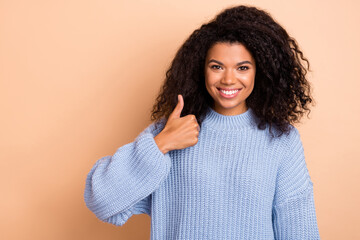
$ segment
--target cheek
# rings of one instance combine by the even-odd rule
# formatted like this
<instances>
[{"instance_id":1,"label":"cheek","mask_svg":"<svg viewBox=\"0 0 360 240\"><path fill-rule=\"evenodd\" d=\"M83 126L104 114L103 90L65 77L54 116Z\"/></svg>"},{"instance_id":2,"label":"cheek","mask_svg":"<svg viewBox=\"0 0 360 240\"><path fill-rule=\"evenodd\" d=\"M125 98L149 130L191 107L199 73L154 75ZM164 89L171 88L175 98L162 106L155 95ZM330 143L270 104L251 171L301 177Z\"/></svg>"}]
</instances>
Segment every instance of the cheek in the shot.
<instances>
[{"instance_id":1,"label":"cheek","mask_svg":"<svg viewBox=\"0 0 360 240\"><path fill-rule=\"evenodd\" d=\"M211 95L212 95L211 91L213 91L211 89L212 85L208 78L206 78L205 81L205 85L207 92Z\"/></svg>"},{"instance_id":2,"label":"cheek","mask_svg":"<svg viewBox=\"0 0 360 240\"><path fill-rule=\"evenodd\" d=\"M205 80L208 85L211 86L220 81L221 79L221 74L212 72L208 72L206 73L205 74Z\"/></svg>"},{"instance_id":3,"label":"cheek","mask_svg":"<svg viewBox=\"0 0 360 240\"><path fill-rule=\"evenodd\" d=\"M247 88L252 89L254 86L255 79L255 75L253 74L245 76L243 76L242 81L242 82Z\"/></svg>"},{"instance_id":4,"label":"cheek","mask_svg":"<svg viewBox=\"0 0 360 240\"><path fill-rule=\"evenodd\" d=\"M214 80L214 76L210 73L206 73L205 76L205 83L207 87L211 87L214 83L215 82Z\"/></svg>"},{"instance_id":5,"label":"cheek","mask_svg":"<svg viewBox=\"0 0 360 240\"><path fill-rule=\"evenodd\" d=\"M207 74L209 75L205 75L205 86L208 93L212 98L216 97L216 93L214 91L214 85L216 81L212 78L211 74Z\"/></svg>"}]
</instances>

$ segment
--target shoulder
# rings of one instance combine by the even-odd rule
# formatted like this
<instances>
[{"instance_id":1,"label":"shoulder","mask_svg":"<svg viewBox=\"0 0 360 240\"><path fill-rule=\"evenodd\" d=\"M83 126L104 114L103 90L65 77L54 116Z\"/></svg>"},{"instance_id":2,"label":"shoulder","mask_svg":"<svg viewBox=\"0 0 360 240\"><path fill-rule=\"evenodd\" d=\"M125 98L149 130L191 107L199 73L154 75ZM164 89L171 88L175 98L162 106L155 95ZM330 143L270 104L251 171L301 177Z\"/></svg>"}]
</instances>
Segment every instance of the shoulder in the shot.
<instances>
[{"instance_id":1,"label":"shoulder","mask_svg":"<svg viewBox=\"0 0 360 240\"><path fill-rule=\"evenodd\" d=\"M283 132L278 128L275 126L271 126L270 128L270 124L266 123L264 127L262 128L258 126L254 127L255 133L260 134L270 142L275 144L279 144L283 146L286 146L292 143L292 142L301 141L300 137L300 133L298 129L293 125L289 124L288 126L288 130Z\"/></svg>"},{"instance_id":2,"label":"shoulder","mask_svg":"<svg viewBox=\"0 0 360 240\"><path fill-rule=\"evenodd\" d=\"M290 131L286 134L285 133L281 143L282 145L282 152L283 152L282 156L281 165L286 169L291 167L292 166L296 166L300 167L306 165L304 157L305 158L303 145L299 131L295 126L291 126L291 127Z\"/></svg>"},{"instance_id":3,"label":"shoulder","mask_svg":"<svg viewBox=\"0 0 360 240\"><path fill-rule=\"evenodd\" d=\"M286 132L282 132L284 133L280 136L275 138L277 139L276 141L280 146L282 150L282 151L285 155L293 150L297 149L302 148L302 142L300 133L297 127L293 126L294 125L289 125L289 130ZM276 135L278 133L277 131Z\"/></svg>"},{"instance_id":4,"label":"shoulder","mask_svg":"<svg viewBox=\"0 0 360 240\"><path fill-rule=\"evenodd\" d=\"M279 137L278 134L281 133L279 130L273 131L275 136L274 138L271 134L270 134L268 129L267 128L265 132L264 130L263 132L267 139L268 144L276 149L279 159L280 162L292 155L297 154L298 154L300 149L302 150L303 148L301 137L298 128L292 125L289 125L289 131L282 133Z\"/></svg>"},{"instance_id":5,"label":"shoulder","mask_svg":"<svg viewBox=\"0 0 360 240\"><path fill-rule=\"evenodd\" d=\"M298 129L295 126L291 125L290 124L290 128L289 132L285 133L284 142L288 148L288 149L295 145L300 144L302 143L300 133Z\"/></svg>"},{"instance_id":6,"label":"shoulder","mask_svg":"<svg viewBox=\"0 0 360 240\"><path fill-rule=\"evenodd\" d=\"M276 127L272 127L271 130L273 133L276 139L282 143L282 144L287 145L291 144L292 142L301 141L300 137L300 133L298 129L298 128L293 125L289 124L288 126L288 130L283 132L281 131ZM266 131L269 136L271 136L270 129L268 125L266 128Z\"/></svg>"}]
</instances>

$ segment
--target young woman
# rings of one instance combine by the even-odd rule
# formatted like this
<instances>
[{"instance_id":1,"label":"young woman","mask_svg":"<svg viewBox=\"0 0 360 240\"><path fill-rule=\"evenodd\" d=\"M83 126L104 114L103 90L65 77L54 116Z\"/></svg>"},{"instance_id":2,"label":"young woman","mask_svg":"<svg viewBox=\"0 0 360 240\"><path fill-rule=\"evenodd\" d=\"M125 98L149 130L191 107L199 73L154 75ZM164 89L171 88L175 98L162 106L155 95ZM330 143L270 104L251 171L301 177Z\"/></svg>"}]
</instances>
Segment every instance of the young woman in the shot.
<instances>
[{"instance_id":1,"label":"young woman","mask_svg":"<svg viewBox=\"0 0 360 240\"><path fill-rule=\"evenodd\" d=\"M265 11L249 6L239 6L224 10L212 20L193 32L178 51L166 75L166 80L156 101L151 118L155 121L140 133L134 141L121 147L111 156L103 157L97 161L87 176L84 196L87 206L102 221L122 226L133 214L145 213L151 216L151 239L217 239L267 239L320 239L314 203L313 186L305 161L303 146L297 128L292 125L300 119L312 101L310 94L310 85L305 76L310 65L293 38Z\"/></svg>"}]
</instances>

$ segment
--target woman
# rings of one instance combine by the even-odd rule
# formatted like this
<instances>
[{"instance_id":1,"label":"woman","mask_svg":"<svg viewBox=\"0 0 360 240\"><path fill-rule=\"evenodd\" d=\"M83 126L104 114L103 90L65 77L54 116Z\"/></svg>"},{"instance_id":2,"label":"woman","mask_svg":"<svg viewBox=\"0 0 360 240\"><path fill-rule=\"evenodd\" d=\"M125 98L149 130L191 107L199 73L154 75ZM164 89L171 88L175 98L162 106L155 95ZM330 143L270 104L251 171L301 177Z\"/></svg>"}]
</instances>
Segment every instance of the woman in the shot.
<instances>
[{"instance_id":1,"label":"woman","mask_svg":"<svg viewBox=\"0 0 360 240\"><path fill-rule=\"evenodd\" d=\"M132 142L121 147L112 155L99 159L88 174L84 196L87 206L100 220L121 226L134 214L146 213L151 216L151 239L319 239L312 183L305 161L303 147L298 130L292 124L298 121L311 104L310 87L305 75L310 67L294 39L264 11L250 6L239 6L224 10L211 21L193 32L178 51L166 75L166 80L156 101L152 114L153 122Z\"/></svg>"}]
</instances>

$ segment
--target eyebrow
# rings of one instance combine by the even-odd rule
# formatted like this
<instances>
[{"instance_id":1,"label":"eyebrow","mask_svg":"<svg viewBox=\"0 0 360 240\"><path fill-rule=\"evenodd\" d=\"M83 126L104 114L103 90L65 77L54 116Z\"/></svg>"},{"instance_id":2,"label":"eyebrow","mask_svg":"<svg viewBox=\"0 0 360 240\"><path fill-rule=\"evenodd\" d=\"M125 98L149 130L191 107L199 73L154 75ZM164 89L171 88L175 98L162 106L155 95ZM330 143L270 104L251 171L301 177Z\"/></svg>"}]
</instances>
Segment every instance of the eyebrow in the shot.
<instances>
[{"instance_id":1,"label":"eyebrow","mask_svg":"<svg viewBox=\"0 0 360 240\"><path fill-rule=\"evenodd\" d=\"M208 63L214 62L220 65L225 65L221 62L213 59L210 59ZM240 65L247 63L252 65L252 63L251 62L246 60L247 61L243 61L236 64L237 66Z\"/></svg>"}]
</instances>

